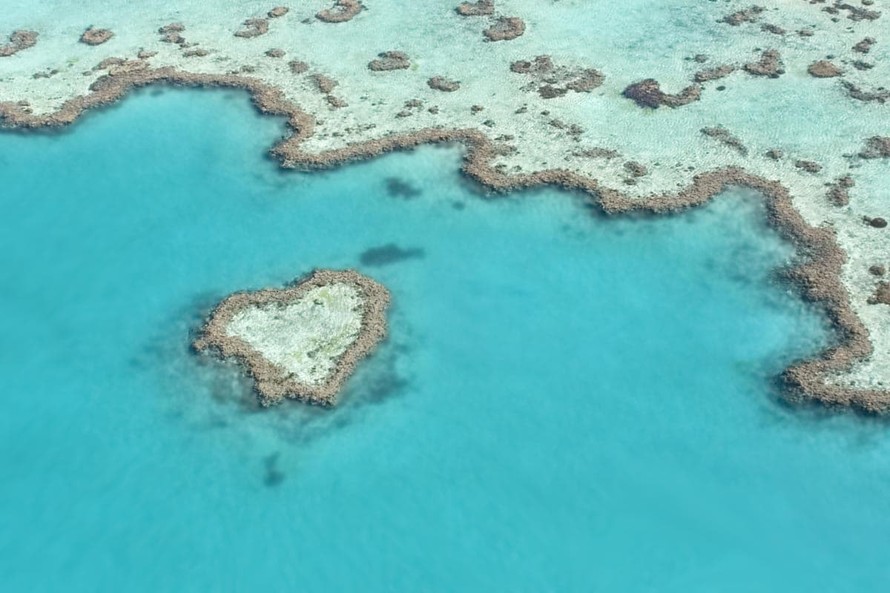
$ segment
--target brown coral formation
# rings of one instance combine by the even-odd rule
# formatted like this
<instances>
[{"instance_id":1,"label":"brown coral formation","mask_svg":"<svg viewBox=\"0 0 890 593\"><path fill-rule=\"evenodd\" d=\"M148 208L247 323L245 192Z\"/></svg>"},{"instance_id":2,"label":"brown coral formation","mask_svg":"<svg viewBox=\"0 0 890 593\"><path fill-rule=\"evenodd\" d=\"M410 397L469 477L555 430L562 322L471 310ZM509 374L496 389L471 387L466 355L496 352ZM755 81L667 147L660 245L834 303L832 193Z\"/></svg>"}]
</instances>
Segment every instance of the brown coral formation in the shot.
<instances>
[{"instance_id":1,"label":"brown coral formation","mask_svg":"<svg viewBox=\"0 0 890 593\"><path fill-rule=\"evenodd\" d=\"M281 58L285 56L285 50L278 48L271 48L265 52L265 56L273 58Z\"/></svg>"},{"instance_id":2,"label":"brown coral formation","mask_svg":"<svg viewBox=\"0 0 890 593\"><path fill-rule=\"evenodd\" d=\"M644 165L638 162L634 161L628 161L623 164L624 169L631 175L634 177L640 177L644 176L648 174L648 168Z\"/></svg>"},{"instance_id":3,"label":"brown coral formation","mask_svg":"<svg viewBox=\"0 0 890 593\"><path fill-rule=\"evenodd\" d=\"M269 29L269 23L267 19L263 18L252 18L244 21L243 24L244 28L234 33L235 36L241 38L253 38L258 37L267 33Z\"/></svg>"},{"instance_id":4,"label":"brown coral formation","mask_svg":"<svg viewBox=\"0 0 890 593\"><path fill-rule=\"evenodd\" d=\"M113 32L107 29L90 27L81 34L80 41L82 43L93 46L100 45L108 41L114 36Z\"/></svg>"},{"instance_id":5,"label":"brown coral formation","mask_svg":"<svg viewBox=\"0 0 890 593\"><path fill-rule=\"evenodd\" d=\"M843 11L847 11L847 18L853 21L876 20L881 17L881 12L864 8L850 4L841 0L835 0L834 5L823 8L823 11L829 14L836 15ZM864 0L863 4L867 4Z\"/></svg>"},{"instance_id":6,"label":"brown coral formation","mask_svg":"<svg viewBox=\"0 0 890 593\"><path fill-rule=\"evenodd\" d=\"M349 21L361 12L364 8L363 4L358 0L336 0L332 8L323 10L319 12L315 15L317 19L327 23L341 23Z\"/></svg>"},{"instance_id":7,"label":"brown coral formation","mask_svg":"<svg viewBox=\"0 0 890 593\"><path fill-rule=\"evenodd\" d=\"M810 75L817 78L829 78L841 76L843 74L843 70L828 60L820 60L810 64L807 70Z\"/></svg>"},{"instance_id":8,"label":"brown coral formation","mask_svg":"<svg viewBox=\"0 0 890 593\"><path fill-rule=\"evenodd\" d=\"M180 45L184 45L186 41L184 37L180 34L185 30L185 26L181 23L175 22L163 26L158 29L158 33L162 36L161 41Z\"/></svg>"},{"instance_id":9,"label":"brown coral formation","mask_svg":"<svg viewBox=\"0 0 890 593\"><path fill-rule=\"evenodd\" d=\"M869 70L874 67L874 64L866 62L862 60L855 60L851 63L856 69L862 71Z\"/></svg>"},{"instance_id":10,"label":"brown coral formation","mask_svg":"<svg viewBox=\"0 0 890 593\"><path fill-rule=\"evenodd\" d=\"M876 290L874 295L867 300L868 304L881 304L890 305L890 282L883 281L878 283Z\"/></svg>"},{"instance_id":11,"label":"brown coral formation","mask_svg":"<svg viewBox=\"0 0 890 593\"><path fill-rule=\"evenodd\" d=\"M289 13L289 8L285 6L277 6L269 10L267 14L268 18L278 18L284 16Z\"/></svg>"},{"instance_id":12,"label":"brown coral formation","mask_svg":"<svg viewBox=\"0 0 890 593\"><path fill-rule=\"evenodd\" d=\"M458 14L462 16L489 16L494 14L494 0L480 0L476 2L463 2L459 5L455 9Z\"/></svg>"},{"instance_id":13,"label":"brown coral formation","mask_svg":"<svg viewBox=\"0 0 890 593\"><path fill-rule=\"evenodd\" d=\"M574 68L555 65L549 55L538 56L532 61L522 60L512 62L510 68L512 72L529 76L532 80L531 86L524 89L536 88L538 93L545 99L553 98L565 95L570 91L581 93L590 91L602 85L605 78L603 74L594 68Z\"/></svg>"},{"instance_id":14,"label":"brown coral formation","mask_svg":"<svg viewBox=\"0 0 890 593\"><path fill-rule=\"evenodd\" d=\"M331 109L339 109L348 106L348 103L344 99L335 96L331 94L327 94L325 99Z\"/></svg>"},{"instance_id":15,"label":"brown coral formation","mask_svg":"<svg viewBox=\"0 0 890 593\"><path fill-rule=\"evenodd\" d=\"M458 81L451 80L441 76L436 76L428 79L427 83L430 88L444 92L453 92L459 90L460 86L460 82Z\"/></svg>"},{"instance_id":16,"label":"brown coral formation","mask_svg":"<svg viewBox=\"0 0 890 593\"><path fill-rule=\"evenodd\" d=\"M292 74L303 74L309 70L309 65L305 62L298 60L292 60L287 64Z\"/></svg>"},{"instance_id":17,"label":"brown coral formation","mask_svg":"<svg viewBox=\"0 0 890 593\"><path fill-rule=\"evenodd\" d=\"M859 53L865 54L869 53L872 47L878 41L872 37L866 37L852 46L852 50Z\"/></svg>"},{"instance_id":18,"label":"brown coral formation","mask_svg":"<svg viewBox=\"0 0 890 593\"><path fill-rule=\"evenodd\" d=\"M317 270L284 289L266 289L253 292L237 292L224 299L211 313L193 347L198 352L210 351L222 358L232 358L238 361L254 381L255 391L261 404L265 406L280 403L285 397L328 407L335 404L337 395L359 362L368 355L386 335L386 312L390 299L389 292L379 283L354 271ZM227 333L227 327L238 313L248 308L279 304L284 305L297 301L314 288L348 282L362 295L362 319L358 337L340 357L331 375L320 386L300 382L286 370L272 363L246 342Z\"/></svg>"},{"instance_id":19,"label":"brown coral formation","mask_svg":"<svg viewBox=\"0 0 890 593\"><path fill-rule=\"evenodd\" d=\"M510 40L514 39L524 34L526 26L523 20L518 17L500 17L488 28L483 33L487 40L492 42Z\"/></svg>"},{"instance_id":20,"label":"brown coral formation","mask_svg":"<svg viewBox=\"0 0 890 593\"><path fill-rule=\"evenodd\" d=\"M410 67L410 59L406 53L399 51L388 51L378 54L378 58L373 60L368 64L368 68L373 71L387 71L407 69Z\"/></svg>"},{"instance_id":21,"label":"brown coral formation","mask_svg":"<svg viewBox=\"0 0 890 593\"><path fill-rule=\"evenodd\" d=\"M765 32L773 34L782 36L786 35L787 31L783 28L773 24L766 23L761 25L761 30Z\"/></svg>"},{"instance_id":22,"label":"brown coral formation","mask_svg":"<svg viewBox=\"0 0 890 593\"><path fill-rule=\"evenodd\" d=\"M335 87L338 86L338 82L332 78L322 74L314 74L311 78L319 91L324 94L328 94L332 92Z\"/></svg>"},{"instance_id":23,"label":"brown coral formation","mask_svg":"<svg viewBox=\"0 0 890 593\"><path fill-rule=\"evenodd\" d=\"M610 160L619 157L620 153L614 150L600 147L594 147L592 148L584 149L573 152L573 156L585 158Z\"/></svg>"},{"instance_id":24,"label":"brown coral formation","mask_svg":"<svg viewBox=\"0 0 890 593\"><path fill-rule=\"evenodd\" d=\"M726 146L731 148L743 155L748 155L748 148L743 144L741 140L730 132L725 128L721 126L715 126L713 127L704 127L699 131L704 135L714 139Z\"/></svg>"},{"instance_id":25,"label":"brown coral formation","mask_svg":"<svg viewBox=\"0 0 890 593\"><path fill-rule=\"evenodd\" d=\"M849 96L854 99L865 102L874 102L882 104L890 101L890 90L880 87L875 90L866 90L848 81L841 81Z\"/></svg>"},{"instance_id":26,"label":"brown coral formation","mask_svg":"<svg viewBox=\"0 0 890 593\"><path fill-rule=\"evenodd\" d=\"M866 159L890 158L890 137L873 136L867 139L863 150L859 152L859 157Z\"/></svg>"},{"instance_id":27,"label":"brown coral formation","mask_svg":"<svg viewBox=\"0 0 890 593\"><path fill-rule=\"evenodd\" d=\"M823 169L821 165L813 161L805 160L797 160L793 163L795 167L803 171L810 173L817 173Z\"/></svg>"},{"instance_id":28,"label":"brown coral formation","mask_svg":"<svg viewBox=\"0 0 890 593\"><path fill-rule=\"evenodd\" d=\"M677 94L668 94L663 92L657 80L653 79L645 79L627 86L622 93L625 97L631 99L640 107L656 109L661 106L675 108L700 100L701 88L698 84L687 87Z\"/></svg>"},{"instance_id":29,"label":"brown coral formation","mask_svg":"<svg viewBox=\"0 0 890 593\"><path fill-rule=\"evenodd\" d=\"M721 19L721 22L729 24L733 26L738 26L744 23L752 23L757 21L764 8L756 5L754 5L746 9L735 12Z\"/></svg>"},{"instance_id":30,"label":"brown coral formation","mask_svg":"<svg viewBox=\"0 0 890 593\"><path fill-rule=\"evenodd\" d=\"M744 65L744 70L750 74L757 76L764 76L772 78L776 78L785 73L779 52L775 50L767 50L762 53L759 61L748 63Z\"/></svg>"},{"instance_id":31,"label":"brown coral formation","mask_svg":"<svg viewBox=\"0 0 890 593\"><path fill-rule=\"evenodd\" d=\"M101 61L93 70L104 70L111 75L119 75L131 73L138 70L142 70L148 67L147 63L140 59L134 60L129 60L117 57L110 57Z\"/></svg>"},{"instance_id":32,"label":"brown coral formation","mask_svg":"<svg viewBox=\"0 0 890 593\"><path fill-rule=\"evenodd\" d=\"M867 329L850 306L850 296L839 281L846 257L837 242L834 229L809 227L794 206L788 191L780 182L767 180L737 167L729 167L696 175L690 184L674 193L635 197L604 186L595 179L562 169L550 169L528 174L506 175L490 165L496 153L493 142L484 134L473 129L453 130L429 128L402 135L392 135L319 153L305 152L302 143L314 134L314 119L289 102L279 90L252 79L239 76L186 73L170 68L160 68L101 78L90 94L69 99L56 113L38 116L29 114L26 106L0 102L0 121L7 126L24 128L53 127L70 124L86 110L102 106L118 100L132 88L153 84L238 87L250 90L258 109L263 113L286 117L292 134L271 150L284 167L308 169L324 168L422 144L460 142L467 147L463 172L497 192L546 185L587 192L607 214L642 212L657 214L675 212L704 204L730 186L744 186L760 192L764 198L768 221L797 247L802 262L784 273L784 277L798 288L803 297L825 310L837 341L814 358L794 363L782 373L783 395L791 402L815 401L828 406L846 406L870 413L890 412L890 391L841 386L825 379L850 368L871 354L872 348Z\"/></svg>"},{"instance_id":33,"label":"brown coral formation","mask_svg":"<svg viewBox=\"0 0 890 593\"><path fill-rule=\"evenodd\" d=\"M0 46L0 57L6 57L14 55L18 52L31 47L35 45L38 37L38 33L30 30L15 30L9 36L9 42Z\"/></svg>"},{"instance_id":34,"label":"brown coral formation","mask_svg":"<svg viewBox=\"0 0 890 593\"><path fill-rule=\"evenodd\" d=\"M841 207L848 205L850 200L849 190L855 186L855 182L850 175L846 175L839 178L833 183L829 185L829 189L827 193L827 197L832 204Z\"/></svg>"},{"instance_id":35,"label":"brown coral formation","mask_svg":"<svg viewBox=\"0 0 890 593\"><path fill-rule=\"evenodd\" d=\"M704 70L696 72L693 79L697 83L702 83L723 78L734 72L738 68L734 65L727 64Z\"/></svg>"},{"instance_id":36,"label":"brown coral formation","mask_svg":"<svg viewBox=\"0 0 890 593\"><path fill-rule=\"evenodd\" d=\"M882 277L886 272L886 267L880 264L876 264L869 267L869 273L875 276Z\"/></svg>"}]
</instances>

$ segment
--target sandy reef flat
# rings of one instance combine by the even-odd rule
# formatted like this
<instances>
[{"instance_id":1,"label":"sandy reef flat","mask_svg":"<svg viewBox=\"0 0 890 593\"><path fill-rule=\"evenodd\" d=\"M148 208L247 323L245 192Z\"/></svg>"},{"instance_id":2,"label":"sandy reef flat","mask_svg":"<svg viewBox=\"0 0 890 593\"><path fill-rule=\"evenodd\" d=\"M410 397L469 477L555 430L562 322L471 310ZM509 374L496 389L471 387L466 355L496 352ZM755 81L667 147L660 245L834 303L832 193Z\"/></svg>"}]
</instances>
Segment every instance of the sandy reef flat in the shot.
<instances>
[{"instance_id":1,"label":"sandy reef flat","mask_svg":"<svg viewBox=\"0 0 890 593\"><path fill-rule=\"evenodd\" d=\"M798 246L799 258L786 272L806 298L825 307L838 342L815 359L791 366L784 375L790 396L881 412L890 408L890 320L886 271L890 264L890 89L890 9L884 0L828 1L790 0L705 2L636 0L626 2L501 0L490 2L307 1L288 5L254 2L127 3L117 0L53 14L55 2L11 9L0 18L0 114L8 127L68 125L84 110L118 100L132 87L157 83L248 88L261 111L286 116L294 134L271 150L285 167L313 169L429 142L460 142L467 147L465 172L496 191L548 183L584 191L607 212L667 213L704 203L728 185L748 185L764 193L771 222Z\"/></svg>"},{"instance_id":2,"label":"sandy reef flat","mask_svg":"<svg viewBox=\"0 0 890 593\"><path fill-rule=\"evenodd\" d=\"M389 293L382 285L354 271L318 270L285 288L233 293L214 309L193 346L198 351L210 351L224 358L231 358L242 364L253 379L258 398L265 405L276 403L286 397L323 405L333 405L339 391L360 360L371 352L386 333L385 311L389 302Z\"/></svg>"}]
</instances>

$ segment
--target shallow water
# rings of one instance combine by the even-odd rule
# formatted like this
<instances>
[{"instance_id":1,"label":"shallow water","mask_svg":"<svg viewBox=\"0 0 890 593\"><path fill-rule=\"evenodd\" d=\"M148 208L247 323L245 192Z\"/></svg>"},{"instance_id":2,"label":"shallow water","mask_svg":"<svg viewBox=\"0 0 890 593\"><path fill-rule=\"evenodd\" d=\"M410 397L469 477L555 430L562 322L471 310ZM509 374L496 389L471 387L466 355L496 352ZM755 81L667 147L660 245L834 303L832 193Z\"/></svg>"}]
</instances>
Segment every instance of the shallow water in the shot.
<instances>
[{"instance_id":1,"label":"shallow water","mask_svg":"<svg viewBox=\"0 0 890 593\"><path fill-rule=\"evenodd\" d=\"M684 216L656 219L602 219L578 197L550 189L491 199L458 176L459 148L426 148L314 175L282 172L263 153L283 131L279 121L254 116L243 93L147 90L58 134L0 134L0 501L0 588L5 591L278 590L323 591L879 591L890 576L884 553L890 528L890 442L885 425L848 415L787 408L777 401L772 379L790 360L816 352L828 340L822 318L772 277L794 254L765 226L756 197L737 191ZM337 410L320 410L292 404L260 411L234 368L193 356L186 345L209 308L230 291L282 284L316 267L355 267L387 285L394 295L390 341L359 369Z\"/></svg>"}]
</instances>

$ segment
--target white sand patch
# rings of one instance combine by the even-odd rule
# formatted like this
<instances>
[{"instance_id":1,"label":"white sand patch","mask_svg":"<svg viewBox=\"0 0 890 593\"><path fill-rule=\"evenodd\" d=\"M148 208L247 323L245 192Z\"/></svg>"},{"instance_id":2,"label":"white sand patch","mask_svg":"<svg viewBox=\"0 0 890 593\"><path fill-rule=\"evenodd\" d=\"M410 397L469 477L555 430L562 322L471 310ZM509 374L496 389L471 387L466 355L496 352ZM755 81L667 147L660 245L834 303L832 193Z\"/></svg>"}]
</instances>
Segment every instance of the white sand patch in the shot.
<instances>
[{"instance_id":1,"label":"white sand patch","mask_svg":"<svg viewBox=\"0 0 890 593\"><path fill-rule=\"evenodd\" d=\"M311 385L321 384L334 370L337 360L358 337L362 319L361 307L362 301L356 288L345 282L311 289L297 301L284 305L275 303L250 307L236 314L226 328L226 333L230 336L239 338L256 350L267 360L291 373L299 382Z\"/></svg>"}]
</instances>

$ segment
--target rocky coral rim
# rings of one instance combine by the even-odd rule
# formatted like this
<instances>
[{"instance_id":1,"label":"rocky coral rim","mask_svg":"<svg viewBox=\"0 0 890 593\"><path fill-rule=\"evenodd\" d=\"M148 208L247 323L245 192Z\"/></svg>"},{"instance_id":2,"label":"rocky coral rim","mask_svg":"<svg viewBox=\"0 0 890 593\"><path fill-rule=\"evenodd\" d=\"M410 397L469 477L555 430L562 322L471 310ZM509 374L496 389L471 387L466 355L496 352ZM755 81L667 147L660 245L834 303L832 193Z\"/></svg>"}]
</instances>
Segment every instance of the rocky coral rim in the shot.
<instances>
[{"instance_id":1,"label":"rocky coral rim","mask_svg":"<svg viewBox=\"0 0 890 593\"><path fill-rule=\"evenodd\" d=\"M287 397L325 406L333 405L343 385L352 374L358 362L368 355L387 334L385 313L390 299L389 293L383 285L353 270L316 270L307 276L296 280L291 286L281 289L264 289L253 292L237 292L228 296L213 310L192 346L198 352L209 351L223 358L233 358L243 366L254 381L254 388L262 405L275 404ZM311 289L334 283L347 283L357 288L362 296L362 318L359 333L354 341L336 361L334 370L324 382L318 385L309 385L298 381L285 371L269 361L259 352L244 341L227 333L226 329L235 315L247 307L276 303L288 304L300 298Z\"/></svg>"},{"instance_id":2,"label":"rocky coral rim","mask_svg":"<svg viewBox=\"0 0 890 593\"><path fill-rule=\"evenodd\" d=\"M429 143L461 143L468 149L462 171L491 190L503 191L547 185L586 192L608 214L631 213L665 214L704 204L728 186L745 186L758 191L764 196L769 224L794 243L804 262L785 271L786 278L798 287L804 298L824 308L837 335L837 343L813 358L793 363L781 375L784 398L793 402L813 401L832 406L846 406L870 413L890 412L890 390L848 388L827 382L829 376L850 369L853 364L868 357L872 351L868 330L852 310L847 292L839 280L846 256L836 242L834 230L810 227L793 207L789 191L779 182L762 178L736 166L697 174L690 185L674 194L656 194L643 198L633 198L614 189L602 186L597 179L562 169L550 169L528 174L505 175L488 165L496 155L492 140L476 129L424 129L401 135L393 135L315 154L304 153L300 144L314 133L314 118L286 99L281 91L254 78L237 75L213 75L188 73L171 68L147 69L105 76L94 83L90 94L69 99L57 112L41 116L30 115L14 103L0 103L0 118L6 126L29 128L66 125L75 121L85 110L110 104L120 99L132 88L155 84L239 88L249 91L257 108L261 113L286 117L293 133L269 151L287 168L319 169Z\"/></svg>"}]
</instances>

